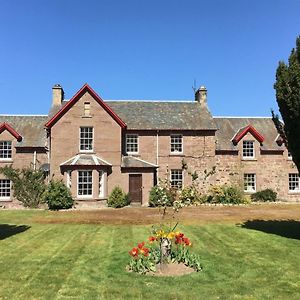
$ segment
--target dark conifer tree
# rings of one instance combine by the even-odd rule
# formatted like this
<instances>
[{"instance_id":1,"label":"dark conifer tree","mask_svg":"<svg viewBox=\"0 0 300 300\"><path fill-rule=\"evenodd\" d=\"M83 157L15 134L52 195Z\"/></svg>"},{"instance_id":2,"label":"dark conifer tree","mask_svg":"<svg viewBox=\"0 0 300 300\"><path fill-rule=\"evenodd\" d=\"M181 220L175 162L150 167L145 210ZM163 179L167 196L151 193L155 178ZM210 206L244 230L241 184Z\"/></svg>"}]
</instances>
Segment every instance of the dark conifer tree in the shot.
<instances>
[{"instance_id":1,"label":"dark conifer tree","mask_svg":"<svg viewBox=\"0 0 300 300\"><path fill-rule=\"evenodd\" d=\"M280 60L276 73L276 81L274 85L276 92L276 98L284 125L279 121L279 117L272 112L273 120L278 131L289 150L300 174L300 35L296 41L296 48L293 48L289 57L288 64L287 64Z\"/></svg>"}]
</instances>

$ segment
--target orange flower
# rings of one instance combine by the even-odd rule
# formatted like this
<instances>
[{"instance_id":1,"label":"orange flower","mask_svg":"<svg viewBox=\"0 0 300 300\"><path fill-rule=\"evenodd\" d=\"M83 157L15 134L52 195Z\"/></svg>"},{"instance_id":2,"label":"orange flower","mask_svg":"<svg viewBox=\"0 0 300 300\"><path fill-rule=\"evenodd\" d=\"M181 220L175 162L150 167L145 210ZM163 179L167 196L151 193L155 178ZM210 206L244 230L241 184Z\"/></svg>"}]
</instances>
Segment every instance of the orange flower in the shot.
<instances>
[{"instance_id":1,"label":"orange flower","mask_svg":"<svg viewBox=\"0 0 300 300\"><path fill-rule=\"evenodd\" d=\"M130 252L129 250L129 254L134 257L137 257L138 255L138 248L136 248L134 247Z\"/></svg>"}]
</instances>

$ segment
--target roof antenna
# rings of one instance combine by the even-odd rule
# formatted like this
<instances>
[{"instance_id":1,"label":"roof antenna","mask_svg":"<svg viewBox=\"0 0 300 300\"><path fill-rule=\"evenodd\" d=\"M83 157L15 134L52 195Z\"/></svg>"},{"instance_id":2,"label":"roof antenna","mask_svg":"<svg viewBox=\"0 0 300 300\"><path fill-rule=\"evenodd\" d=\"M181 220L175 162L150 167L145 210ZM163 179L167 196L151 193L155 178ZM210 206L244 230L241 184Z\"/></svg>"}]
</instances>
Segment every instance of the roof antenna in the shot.
<instances>
[{"instance_id":1,"label":"roof antenna","mask_svg":"<svg viewBox=\"0 0 300 300\"><path fill-rule=\"evenodd\" d=\"M192 88L194 92L195 94L196 92L196 88L197 90L196 85L196 79L194 79L194 83L192 87Z\"/></svg>"}]
</instances>

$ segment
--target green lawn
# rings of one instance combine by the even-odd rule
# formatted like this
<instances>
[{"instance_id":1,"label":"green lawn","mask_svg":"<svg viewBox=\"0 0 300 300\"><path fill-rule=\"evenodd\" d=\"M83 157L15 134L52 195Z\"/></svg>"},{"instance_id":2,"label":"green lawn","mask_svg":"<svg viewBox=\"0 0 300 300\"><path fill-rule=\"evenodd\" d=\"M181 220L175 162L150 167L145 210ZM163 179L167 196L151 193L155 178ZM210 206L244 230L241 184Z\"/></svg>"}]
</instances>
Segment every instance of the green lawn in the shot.
<instances>
[{"instance_id":1,"label":"green lawn","mask_svg":"<svg viewBox=\"0 0 300 300\"><path fill-rule=\"evenodd\" d=\"M59 224L38 224L34 217L48 216L49 212L37 211L0 211L0 299L173 299L300 299L300 222L275 222L269 221L249 222L244 226L219 222L215 223L180 227L193 242L193 250L200 255L203 267L203 272L177 277L159 277L143 276L126 272L125 267L129 258L128 251L138 242L144 240L149 234L150 226L134 225Z\"/></svg>"}]
</instances>

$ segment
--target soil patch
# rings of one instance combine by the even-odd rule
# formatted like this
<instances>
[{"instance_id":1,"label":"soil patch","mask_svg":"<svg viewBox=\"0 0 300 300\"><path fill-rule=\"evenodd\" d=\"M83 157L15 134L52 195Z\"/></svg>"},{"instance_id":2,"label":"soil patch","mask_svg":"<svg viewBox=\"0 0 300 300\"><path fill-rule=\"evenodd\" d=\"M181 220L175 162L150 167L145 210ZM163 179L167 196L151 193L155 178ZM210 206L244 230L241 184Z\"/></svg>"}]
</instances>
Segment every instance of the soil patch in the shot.
<instances>
[{"instance_id":1,"label":"soil patch","mask_svg":"<svg viewBox=\"0 0 300 300\"><path fill-rule=\"evenodd\" d=\"M206 206L190 207L182 209L176 216L182 224L189 225L195 224L227 222L232 223L241 222L258 219L263 220L300 220L300 204L277 204L272 204L229 206ZM115 209L110 208L88 211L84 211L74 210L68 211L50 212L42 216L38 215L33 217L34 221L40 223L62 223L85 224L100 224L123 225L148 225L156 223L161 220L161 216L158 212L158 208L132 207L125 207L127 208Z\"/></svg>"},{"instance_id":2,"label":"soil patch","mask_svg":"<svg viewBox=\"0 0 300 300\"><path fill-rule=\"evenodd\" d=\"M156 272L150 272L149 275L154 276L180 276L190 274L195 272L195 270L194 269L187 266L182 263L170 263L166 264L158 264L156 267Z\"/></svg>"}]
</instances>

